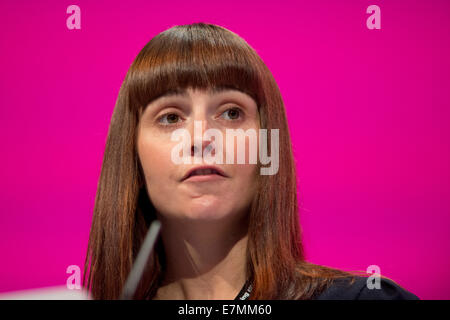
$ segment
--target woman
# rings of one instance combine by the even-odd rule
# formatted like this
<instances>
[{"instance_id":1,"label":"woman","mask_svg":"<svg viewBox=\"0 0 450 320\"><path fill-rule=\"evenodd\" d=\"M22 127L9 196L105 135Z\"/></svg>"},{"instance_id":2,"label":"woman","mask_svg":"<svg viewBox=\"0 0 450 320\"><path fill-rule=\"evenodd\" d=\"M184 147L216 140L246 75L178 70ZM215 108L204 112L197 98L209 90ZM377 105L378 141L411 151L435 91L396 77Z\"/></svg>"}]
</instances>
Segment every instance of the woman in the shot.
<instances>
[{"instance_id":1,"label":"woman","mask_svg":"<svg viewBox=\"0 0 450 320\"><path fill-rule=\"evenodd\" d=\"M161 235L134 298L139 299L292 299L417 298L388 280L382 280L382 289L375 293L366 287L366 278L338 270L307 263L304 258L298 215L295 166L283 102L277 85L270 72L258 55L242 38L227 29L211 24L197 23L192 25L175 26L155 36L141 51L132 64L121 87L110 125L98 189L86 260L84 284L96 299L114 299L118 298L150 223L157 218L162 223ZM275 174L260 174L263 163L233 163L206 165L202 156L212 141L203 141L194 130L198 124L203 131L210 129L226 134L228 129L259 130L278 130L279 168ZM182 129L192 137L188 157L199 161L175 163L172 159L177 143L172 136L177 129ZM246 148L251 142L245 136Z\"/></svg>"}]
</instances>

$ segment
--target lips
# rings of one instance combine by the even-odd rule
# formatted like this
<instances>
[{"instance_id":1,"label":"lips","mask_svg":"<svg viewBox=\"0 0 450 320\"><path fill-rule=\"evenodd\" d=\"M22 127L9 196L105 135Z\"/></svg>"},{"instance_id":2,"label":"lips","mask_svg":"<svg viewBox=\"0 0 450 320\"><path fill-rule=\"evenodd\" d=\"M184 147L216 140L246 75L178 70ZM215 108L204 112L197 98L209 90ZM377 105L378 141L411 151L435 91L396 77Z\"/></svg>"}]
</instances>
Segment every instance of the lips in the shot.
<instances>
[{"instance_id":1,"label":"lips","mask_svg":"<svg viewBox=\"0 0 450 320\"><path fill-rule=\"evenodd\" d=\"M205 178L208 176L214 176L228 177L220 168L212 166L204 166L200 167L196 167L191 169L185 174L181 180L182 181L186 180L192 177L199 176L205 176Z\"/></svg>"}]
</instances>

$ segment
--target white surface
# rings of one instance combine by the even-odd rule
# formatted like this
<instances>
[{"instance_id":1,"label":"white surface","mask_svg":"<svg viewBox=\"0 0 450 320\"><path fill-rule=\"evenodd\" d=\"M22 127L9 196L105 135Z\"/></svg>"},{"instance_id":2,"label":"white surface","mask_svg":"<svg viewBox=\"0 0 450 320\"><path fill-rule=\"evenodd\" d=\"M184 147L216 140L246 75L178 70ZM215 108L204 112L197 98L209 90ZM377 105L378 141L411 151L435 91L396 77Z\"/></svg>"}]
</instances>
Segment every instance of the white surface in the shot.
<instances>
[{"instance_id":1,"label":"white surface","mask_svg":"<svg viewBox=\"0 0 450 320\"><path fill-rule=\"evenodd\" d=\"M50 287L35 289L2 293L0 293L0 300L89 300L88 295L86 291L81 289L79 290L75 289L71 290L64 286L57 287Z\"/></svg>"}]
</instances>

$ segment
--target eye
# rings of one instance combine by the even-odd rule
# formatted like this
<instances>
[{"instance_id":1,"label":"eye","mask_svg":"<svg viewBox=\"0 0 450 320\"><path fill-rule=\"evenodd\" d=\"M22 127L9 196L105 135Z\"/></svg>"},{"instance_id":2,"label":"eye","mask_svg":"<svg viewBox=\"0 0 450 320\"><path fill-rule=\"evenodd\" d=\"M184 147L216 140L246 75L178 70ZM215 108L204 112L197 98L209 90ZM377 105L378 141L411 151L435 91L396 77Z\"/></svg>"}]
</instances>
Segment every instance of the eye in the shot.
<instances>
[{"instance_id":1,"label":"eye","mask_svg":"<svg viewBox=\"0 0 450 320\"><path fill-rule=\"evenodd\" d=\"M228 109L224 112L223 112L221 116L225 117L225 119L230 120L236 120L240 118L241 116L241 110L238 108L231 108L229 109Z\"/></svg>"},{"instance_id":2,"label":"eye","mask_svg":"<svg viewBox=\"0 0 450 320\"><path fill-rule=\"evenodd\" d=\"M180 116L174 113L167 113L158 118L158 122L163 124L164 125L170 125L178 123L180 120Z\"/></svg>"}]
</instances>

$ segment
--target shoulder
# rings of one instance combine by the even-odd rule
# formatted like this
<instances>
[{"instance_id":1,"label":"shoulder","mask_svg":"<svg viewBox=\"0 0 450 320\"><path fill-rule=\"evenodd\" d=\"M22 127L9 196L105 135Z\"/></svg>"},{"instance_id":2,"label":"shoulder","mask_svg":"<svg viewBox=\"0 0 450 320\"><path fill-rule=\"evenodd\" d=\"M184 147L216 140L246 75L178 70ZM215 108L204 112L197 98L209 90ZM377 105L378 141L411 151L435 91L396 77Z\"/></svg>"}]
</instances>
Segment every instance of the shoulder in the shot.
<instances>
[{"instance_id":1,"label":"shoulder","mask_svg":"<svg viewBox=\"0 0 450 320\"><path fill-rule=\"evenodd\" d=\"M401 287L391 280L384 278L380 278L380 285L371 289L369 288L368 283L373 282L367 277L359 276L355 276L355 280L352 284L349 278L337 279L324 291L315 299L320 300L420 300L417 296Z\"/></svg>"}]
</instances>

